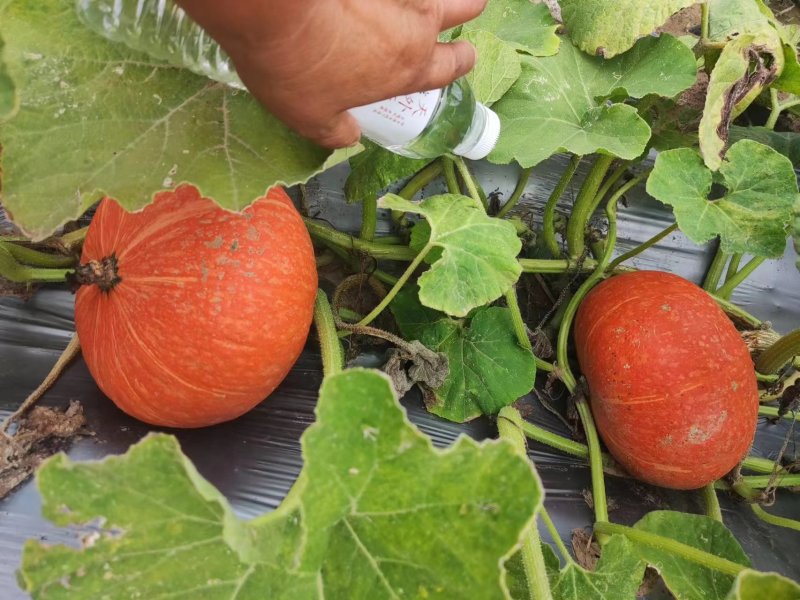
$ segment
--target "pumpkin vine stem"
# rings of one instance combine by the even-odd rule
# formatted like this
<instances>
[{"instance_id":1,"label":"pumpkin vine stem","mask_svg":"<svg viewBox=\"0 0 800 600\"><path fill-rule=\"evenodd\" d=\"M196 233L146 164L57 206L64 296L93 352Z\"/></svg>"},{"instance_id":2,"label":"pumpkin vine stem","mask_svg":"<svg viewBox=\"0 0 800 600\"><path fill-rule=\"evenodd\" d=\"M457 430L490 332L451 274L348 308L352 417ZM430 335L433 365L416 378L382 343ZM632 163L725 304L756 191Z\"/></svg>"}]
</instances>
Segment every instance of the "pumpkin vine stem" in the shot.
<instances>
[{"instance_id":1,"label":"pumpkin vine stem","mask_svg":"<svg viewBox=\"0 0 800 600\"><path fill-rule=\"evenodd\" d=\"M705 511L707 516L716 520L722 523L723 519L719 501L714 483L710 483L702 488L702 494L705 506Z\"/></svg>"},{"instance_id":2,"label":"pumpkin vine stem","mask_svg":"<svg viewBox=\"0 0 800 600\"><path fill-rule=\"evenodd\" d=\"M557 549L568 565L571 564L576 564L566 547L556 527L543 503L542 505L539 514L548 530Z\"/></svg>"},{"instance_id":3,"label":"pumpkin vine stem","mask_svg":"<svg viewBox=\"0 0 800 600\"><path fill-rule=\"evenodd\" d=\"M423 261L426 255L433 249L434 245L429 242L418 255L414 259L392 288L379 304L363 319L357 324L362 327L368 325L376 318L380 315L383 310L387 307L413 274Z\"/></svg>"},{"instance_id":4,"label":"pumpkin vine stem","mask_svg":"<svg viewBox=\"0 0 800 600\"><path fill-rule=\"evenodd\" d=\"M724 284L716 290L716 294L725 299L729 299L734 289L739 285L759 266L764 262L765 258L763 257L754 257L739 270L730 276Z\"/></svg>"},{"instance_id":5,"label":"pumpkin vine stem","mask_svg":"<svg viewBox=\"0 0 800 600\"><path fill-rule=\"evenodd\" d=\"M109 292L122 281L118 271L118 261L114 253L99 260L93 259L86 263L76 267L75 272L71 274L67 277L69 283L76 288L83 285L96 285L103 292Z\"/></svg>"},{"instance_id":6,"label":"pumpkin vine stem","mask_svg":"<svg viewBox=\"0 0 800 600\"><path fill-rule=\"evenodd\" d=\"M318 289L315 301L314 312L314 320L320 344L324 376L332 376L342 371L344 363L343 353L337 333L334 316L326 294L322 289Z\"/></svg>"},{"instance_id":7,"label":"pumpkin vine stem","mask_svg":"<svg viewBox=\"0 0 800 600\"><path fill-rule=\"evenodd\" d=\"M557 362L563 382L571 393L576 394L576 405L586 434L589 450L589 456L596 521L608 521L608 511L603 473L603 465L598 433L585 395L578 388L577 382L571 370L567 356L567 342L573 321L580 304L591 289L602 280L616 244L616 230L617 204L626 192L640 183L649 176L649 170L635 177L616 190L606 205L606 213L608 221L608 235L603 255L599 261L596 269L580 287L567 305L559 330L557 345ZM597 538L602 546L608 538L599 532Z\"/></svg>"},{"instance_id":8,"label":"pumpkin vine stem","mask_svg":"<svg viewBox=\"0 0 800 600\"><path fill-rule=\"evenodd\" d=\"M785 335L772 345L761 353L756 363L756 369L763 374L776 374L795 356L800 355L800 328Z\"/></svg>"},{"instance_id":9,"label":"pumpkin vine stem","mask_svg":"<svg viewBox=\"0 0 800 600\"><path fill-rule=\"evenodd\" d=\"M546 203L543 215L543 224L542 229L544 242L554 259L561 258L562 252L556 238L555 220L557 204L572 180L583 156L573 155L548 199Z\"/></svg>"},{"instance_id":10,"label":"pumpkin vine stem","mask_svg":"<svg viewBox=\"0 0 800 600\"><path fill-rule=\"evenodd\" d=\"M719 285L719 282L725 271L726 264L730 256L730 254L723 252L720 247L718 247L704 279L702 288L711 293L715 293Z\"/></svg>"},{"instance_id":11,"label":"pumpkin vine stem","mask_svg":"<svg viewBox=\"0 0 800 600\"><path fill-rule=\"evenodd\" d=\"M608 267L608 271L613 271L623 263L632 258L647 250L678 229L678 223L673 223L646 241L618 257L611 262Z\"/></svg>"},{"instance_id":12,"label":"pumpkin vine stem","mask_svg":"<svg viewBox=\"0 0 800 600\"><path fill-rule=\"evenodd\" d=\"M573 206L572 213L569 219L567 229L567 241L569 255L574 258L582 254L585 243L584 238L586 225L591 215L597 207L599 200L596 201L598 193L605 177L615 158L614 156L601 154L597 158L583 183Z\"/></svg>"},{"instance_id":13,"label":"pumpkin vine stem","mask_svg":"<svg viewBox=\"0 0 800 600\"><path fill-rule=\"evenodd\" d=\"M447 189L449 194L461 194L462 192L456 173L454 160L446 157L443 160L443 174Z\"/></svg>"},{"instance_id":14,"label":"pumpkin vine stem","mask_svg":"<svg viewBox=\"0 0 800 600\"><path fill-rule=\"evenodd\" d=\"M378 199L376 195L371 195L362 201L362 219L359 238L370 242L374 240L377 227L377 205Z\"/></svg>"},{"instance_id":15,"label":"pumpkin vine stem","mask_svg":"<svg viewBox=\"0 0 800 600\"><path fill-rule=\"evenodd\" d=\"M522 197L533 169L533 167L529 167L522 170L517 183L509 199L497 213L497 218L504 218L518 203Z\"/></svg>"},{"instance_id":16,"label":"pumpkin vine stem","mask_svg":"<svg viewBox=\"0 0 800 600\"><path fill-rule=\"evenodd\" d=\"M534 517L522 535L521 546L521 556L528 589L528 596L533 600L552 600L552 595L549 584L536 517ZM497 425L500 439L509 442L520 455L528 459L525 436L522 430L522 418L518 410L510 406L505 406L498 414Z\"/></svg>"},{"instance_id":17,"label":"pumpkin vine stem","mask_svg":"<svg viewBox=\"0 0 800 600\"><path fill-rule=\"evenodd\" d=\"M705 567L734 576L748 567L712 554L670 538L649 532L622 525L605 522L597 522L595 526L595 531L609 535L620 534L639 544L665 551Z\"/></svg>"}]
</instances>

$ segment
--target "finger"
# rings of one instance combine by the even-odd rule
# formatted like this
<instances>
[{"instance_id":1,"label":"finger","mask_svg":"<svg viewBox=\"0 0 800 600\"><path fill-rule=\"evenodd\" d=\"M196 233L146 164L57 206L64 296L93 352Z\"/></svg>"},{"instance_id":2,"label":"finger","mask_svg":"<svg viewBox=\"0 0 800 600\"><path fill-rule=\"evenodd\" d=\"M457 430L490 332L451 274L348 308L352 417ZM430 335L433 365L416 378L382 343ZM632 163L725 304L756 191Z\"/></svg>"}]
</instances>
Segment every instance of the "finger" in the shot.
<instances>
[{"instance_id":1,"label":"finger","mask_svg":"<svg viewBox=\"0 0 800 600\"><path fill-rule=\"evenodd\" d=\"M316 126L312 124L304 126L299 130L301 134L315 142L321 146L331 149L336 149L348 147L355 144L360 140L361 134L359 125L351 115L345 112L341 112L332 119L320 126Z\"/></svg>"},{"instance_id":2,"label":"finger","mask_svg":"<svg viewBox=\"0 0 800 600\"><path fill-rule=\"evenodd\" d=\"M460 77L468 73L473 67L477 59L477 53L473 45L465 41L461 41L446 44L442 43L437 44L426 67L415 80L413 84L417 91L435 89L444 87Z\"/></svg>"},{"instance_id":3,"label":"finger","mask_svg":"<svg viewBox=\"0 0 800 600\"><path fill-rule=\"evenodd\" d=\"M445 0L443 3L443 13L442 17L441 30L448 29L464 23L475 18L481 14L487 4L487 0Z\"/></svg>"}]
</instances>

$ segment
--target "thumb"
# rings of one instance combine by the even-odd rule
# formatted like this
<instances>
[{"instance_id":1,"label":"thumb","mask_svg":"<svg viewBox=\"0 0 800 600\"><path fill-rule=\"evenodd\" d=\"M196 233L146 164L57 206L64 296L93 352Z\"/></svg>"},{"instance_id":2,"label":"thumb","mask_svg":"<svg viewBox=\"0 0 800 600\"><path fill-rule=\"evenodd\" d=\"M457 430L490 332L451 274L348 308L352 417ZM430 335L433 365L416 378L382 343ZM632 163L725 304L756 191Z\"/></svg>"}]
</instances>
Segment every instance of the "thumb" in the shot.
<instances>
[{"instance_id":1,"label":"thumb","mask_svg":"<svg viewBox=\"0 0 800 600\"><path fill-rule=\"evenodd\" d=\"M467 74L475 65L477 58L477 53L473 45L465 41L459 41L450 43L438 43L435 48L428 64L415 82L415 89L420 90L430 90L445 87L460 77Z\"/></svg>"},{"instance_id":2,"label":"thumb","mask_svg":"<svg viewBox=\"0 0 800 600\"><path fill-rule=\"evenodd\" d=\"M347 112L341 112L320 125L311 125L307 124L301 129L300 133L323 147L331 149L337 149L352 146L360 140L361 134L359 125L353 117Z\"/></svg>"}]
</instances>

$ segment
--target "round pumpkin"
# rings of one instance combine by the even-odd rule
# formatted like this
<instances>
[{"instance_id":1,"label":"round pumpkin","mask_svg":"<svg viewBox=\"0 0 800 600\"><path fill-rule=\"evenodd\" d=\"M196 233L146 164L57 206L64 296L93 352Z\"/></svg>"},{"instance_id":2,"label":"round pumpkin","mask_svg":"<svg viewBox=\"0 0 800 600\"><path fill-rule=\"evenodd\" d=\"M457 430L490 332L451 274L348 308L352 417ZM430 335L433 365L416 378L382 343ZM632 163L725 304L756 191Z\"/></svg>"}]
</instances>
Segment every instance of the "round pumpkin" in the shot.
<instances>
[{"instance_id":1,"label":"round pumpkin","mask_svg":"<svg viewBox=\"0 0 800 600\"><path fill-rule=\"evenodd\" d=\"M677 275L654 271L640 271L615 276L601 283L588 294L576 315L574 335L579 362L590 391L590 403L599 433L614 458L633 476L648 483L675 489L697 489L725 475L744 457L754 440L759 402L754 368L748 349L731 321L704 290Z\"/></svg>"},{"instance_id":2,"label":"round pumpkin","mask_svg":"<svg viewBox=\"0 0 800 600\"><path fill-rule=\"evenodd\" d=\"M84 244L78 278L84 284L77 290L75 310L76 327L86 363L97 385L122 411L153 425L183 428L202 427L234 419L260 403L283 380L301 352L310 328L317 285L317 276L313 248L303 221L283 189L275 187L241 213L222 209L192 186L179 186L175 191L158 193L152 203L139 212L129 213L113 200L104 198L93 218Z\"/></svg>"}]
</instances>

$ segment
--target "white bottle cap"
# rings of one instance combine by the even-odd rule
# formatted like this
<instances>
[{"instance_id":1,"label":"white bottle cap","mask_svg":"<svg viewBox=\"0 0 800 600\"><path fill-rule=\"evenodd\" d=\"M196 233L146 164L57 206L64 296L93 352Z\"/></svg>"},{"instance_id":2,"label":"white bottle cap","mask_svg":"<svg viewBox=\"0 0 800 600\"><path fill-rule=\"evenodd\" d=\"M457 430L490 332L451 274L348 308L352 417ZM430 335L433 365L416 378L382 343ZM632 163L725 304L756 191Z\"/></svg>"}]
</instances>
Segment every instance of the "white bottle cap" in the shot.
<instances>
[{"instance_id":1,"label":"white bottle cap","mask_svg":"<svg viewBox=\"0 0 800 600\"><path fill-rule=\"evenodd\" d=\"M501 123L497 114L486 106L480 103L476 103L476 113L475 118L483 120L483 127L473 144L466 148L458 147L453 152L471 160L477 160L485 158L495 147L499 138L501 127Z\"/></svg>"}]
</instances>

